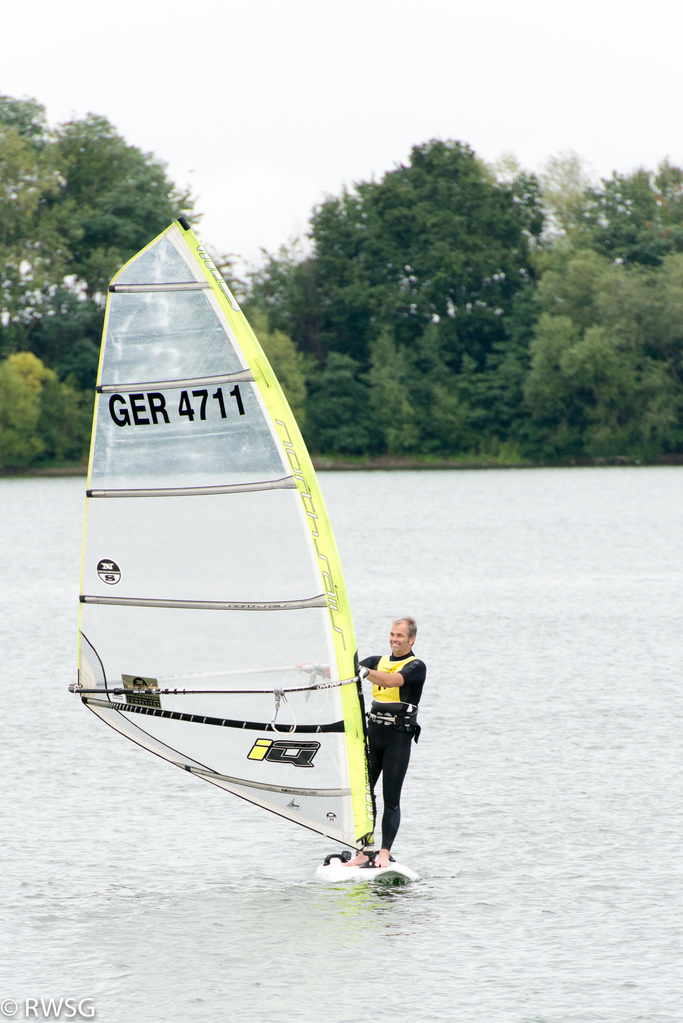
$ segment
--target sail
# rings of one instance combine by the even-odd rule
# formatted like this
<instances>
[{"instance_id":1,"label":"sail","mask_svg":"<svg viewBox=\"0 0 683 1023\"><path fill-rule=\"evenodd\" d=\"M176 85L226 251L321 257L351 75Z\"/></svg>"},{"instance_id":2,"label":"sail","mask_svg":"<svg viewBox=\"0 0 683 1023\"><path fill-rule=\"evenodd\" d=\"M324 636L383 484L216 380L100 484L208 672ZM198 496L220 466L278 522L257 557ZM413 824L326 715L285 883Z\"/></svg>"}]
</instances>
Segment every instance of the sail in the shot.
<instances>
[{"instance_id":1,"label":"sail","mask_svg":"<svg viewBox=\"0 0 683 1023\"><path fill-rule=\"evenodd\" d=\"M97 386L97 402L88 476L81 598L79 693L91 711L128 738L170 762L257 805L352 847L371 840L374 820L354 631L336 546L314 470L292 413L259 343L211 259L185 221L176 222L123 267L110 284Z\"/></svg>"}]
</instances>

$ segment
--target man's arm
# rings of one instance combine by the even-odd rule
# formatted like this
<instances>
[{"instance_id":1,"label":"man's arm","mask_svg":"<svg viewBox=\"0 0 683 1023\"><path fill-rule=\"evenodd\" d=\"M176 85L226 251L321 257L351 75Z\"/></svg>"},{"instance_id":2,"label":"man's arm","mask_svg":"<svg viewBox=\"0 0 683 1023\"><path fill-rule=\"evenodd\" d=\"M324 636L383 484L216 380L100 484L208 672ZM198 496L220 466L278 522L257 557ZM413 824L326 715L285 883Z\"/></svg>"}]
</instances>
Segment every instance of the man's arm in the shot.
<instances>
[{"instance_id":1,"label":"man's arm","mask_svg":"<svg viewBox=\"0 0 683 1023\"><path fill-rule=\"evenodd\" d=\"M374 684L386 688L393 688L402 686L404 683L404 678L402 674L397 672L395 673L384 672L371 669L368 669L368 680Z\"/></svg>"},{"instance_id":2,"label":"man's arm","mask_svg":"<svg viewBox=\"0 0 683 1023\"><path fill-rule=\"evenodd\" d=\"M376 685L386 688L399 687L405 685L424 684L426 669L424 664L420 659L415 659L403 667L402 672L393 673L378 671L374 668L368 668L368 679ZM374 661L375 667L379 662L379 658ZM416 695L412 693L411 700ZM417 698L419 701L420 688Z\"/></svg>"},{"instance_id":3,"label":"man's arm","mask_svg":"<svg viewBox=\"0 0 683 1023\"><path fill-rule=\"evenodd\" d=\"M375 669L382 658L378 656L372 656L363 659L360 663L361 667L365 669L367 673L364 677L369 681L376 685L386 688L399 687L404 684L404 677L399 673L380 672Z\"/></svg>"}]
</instances>

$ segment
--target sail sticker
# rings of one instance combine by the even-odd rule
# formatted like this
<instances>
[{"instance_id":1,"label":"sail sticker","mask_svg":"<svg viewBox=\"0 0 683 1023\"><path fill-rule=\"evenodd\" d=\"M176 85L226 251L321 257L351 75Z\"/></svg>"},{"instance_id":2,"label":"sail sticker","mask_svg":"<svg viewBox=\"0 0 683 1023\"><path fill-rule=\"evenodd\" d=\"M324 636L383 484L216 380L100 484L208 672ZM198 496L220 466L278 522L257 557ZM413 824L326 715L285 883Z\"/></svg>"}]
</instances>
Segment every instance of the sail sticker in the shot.
<instances>
[{"instance_id":1,"label":"sail sticker","mask_svg":"<svg viewBox=\"0 0 683 1023\"><path fill-rule=\"evenodd\" d=\"M236 312L240 312L240 308L238 304L208 252L201 244L197 244L196 250L198 257L204 264L208 272L224 293L230 303L232 309Z\"/></svg>"},{"instance_id":2,"label":"sail sticker","mask_svg":"<svg viewBox=\"0 0 683 1023\"><path fill-rule=\"evenodd\" d=\"M122 678L125 690L136 690L132 692L126 692L126 699L128 703L139 706L161 708L161 703L160 696L153 692L139 692L139 690L154 690L158 688L158 682L156 679L147 677L122 674Z\"/></svg>"},{"instance_id":3,"label":"sail sticker","mask_svg":"<svg viewBox=\"0 0 683 1023\"><path fill-rule=\"evenodd\" d=\"M98 562L97 569L97 573L100 579L107 584L114 585L120 581L121 577L121 571L119 567L113 560L107 559L103 559Z\"/></svg>"},{"instance_id":4,"label":"sail sticker","mask_svg":"<svg viewBox=\"0 0 683 1023\"><path fill-rule=\"evenodd\" d=\"M159 688L158 679L149 677L139 676L135 676L127 674L122 674L121 677L124 684L124 689L155 689Z\"/></svg>"},{"instance_id":5,"label":"sail sticker","mask_svg":"<svg viewBox=\"0 0 683 1023\"><path fill-rule=\"evenodd\" d=\"M269 739L261 738L256 741L247 755L249 760L266 761L282 764L290 764L294 766L307 768L315 766L311 762L322 745L318 742L294 742L287 740L274 741Z\"/></svg>"},{"instance_id":6,"label":"sail sticker","mask_svg":"<svg viewBox=\"0 0 683 1023\"><path fill-rule=\"evenodd\" d=\"M198 401L191 402L189 390L182 390L178 404L168 402L162 391L129 393L127 398L121 393L113 393L108 403L110 417L117 426L122 427L134 425L139 426L171 424L171 418L181 422L183 416L188 422L205 421L209 418L217 418L226 419L231 408L236 408L238 414L243 417L246 413L239 386L237 383L228 395L235 399L235 406L227 402L220 385L211 395L212 402L209 401L210 388L192 389L191 396ZM217 406L211 403L218 402Z\"/></svg>"}]
</instances>

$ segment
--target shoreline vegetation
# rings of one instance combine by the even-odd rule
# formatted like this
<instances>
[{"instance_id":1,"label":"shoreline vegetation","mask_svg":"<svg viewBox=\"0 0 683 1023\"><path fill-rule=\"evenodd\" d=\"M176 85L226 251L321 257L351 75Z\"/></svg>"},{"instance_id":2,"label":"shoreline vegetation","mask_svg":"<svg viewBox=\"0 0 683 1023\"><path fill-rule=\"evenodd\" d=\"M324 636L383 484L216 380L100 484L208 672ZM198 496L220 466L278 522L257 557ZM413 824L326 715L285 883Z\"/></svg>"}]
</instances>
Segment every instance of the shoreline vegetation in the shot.
<instances>
[{"instance_id":1,"label":"shoreline vegetation","mask_svg":"<svg viewBox=\"0 0 683 1023\"><path fill-rule=\"evenodd\" d=\"M479 471L497 469L507 470L569 468L683 466L683 454L670 454L649 462L624 456L587 458L553 462L513 461L492 458L485 460L465 456L459 459L415 458L383 456L349 459L319 456L311 456L315 472L336 471L415 471L424 470L443 471L474 470ZM87 476L87 464L67 464L56 466L37 466L26 468L0 468L0 478L46 478L80 476Z\"/></svg>"},{"instance_id":2,"label":"shoreline vegetation","mask_svg":"<svg viewBox=\"0 0 683 1023\"><path fill-rule=\"evenodd\" d=\"M236 296L278 377L319 469L517 468L558 465L683 464L683 170L665 159L655 171L642 168L593 181L574 152L551 157L537 174L526 170L510 154L488 165L463 141L434 139L413 147L408 159L377 180L356 182L312 209L306 245L294 240L239 276L235 256L212 252L217 265ZM93 114L51 128L38 101L0 97L0 471L41 470L50 475L86 460L90 441L93 400L108 282L121 266L180 215L197 225L193 197L173 184L161 160L128 144L106 118Z\"/></svg>"}]
</instances>

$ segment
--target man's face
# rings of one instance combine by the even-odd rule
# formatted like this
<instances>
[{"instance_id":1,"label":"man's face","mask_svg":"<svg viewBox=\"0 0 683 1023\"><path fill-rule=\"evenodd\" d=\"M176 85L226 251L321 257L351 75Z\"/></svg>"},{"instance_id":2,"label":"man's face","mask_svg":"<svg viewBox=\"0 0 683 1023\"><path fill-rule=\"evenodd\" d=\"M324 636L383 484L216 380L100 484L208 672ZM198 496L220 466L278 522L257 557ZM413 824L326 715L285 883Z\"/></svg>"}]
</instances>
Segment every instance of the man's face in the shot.
<instances>
[{"instance_id":1,"label":"man's face","mask_svg":"<svg viewBox=\"0 0 683 1023\"><path fill-rule=\"evenodd\" d=\"M393 654L396 656L408 655L411 650L415 639L409 637L408 626L405 621L398 621L393 623L390 635L390 646Z\"/></svg>"}]
</instances>

